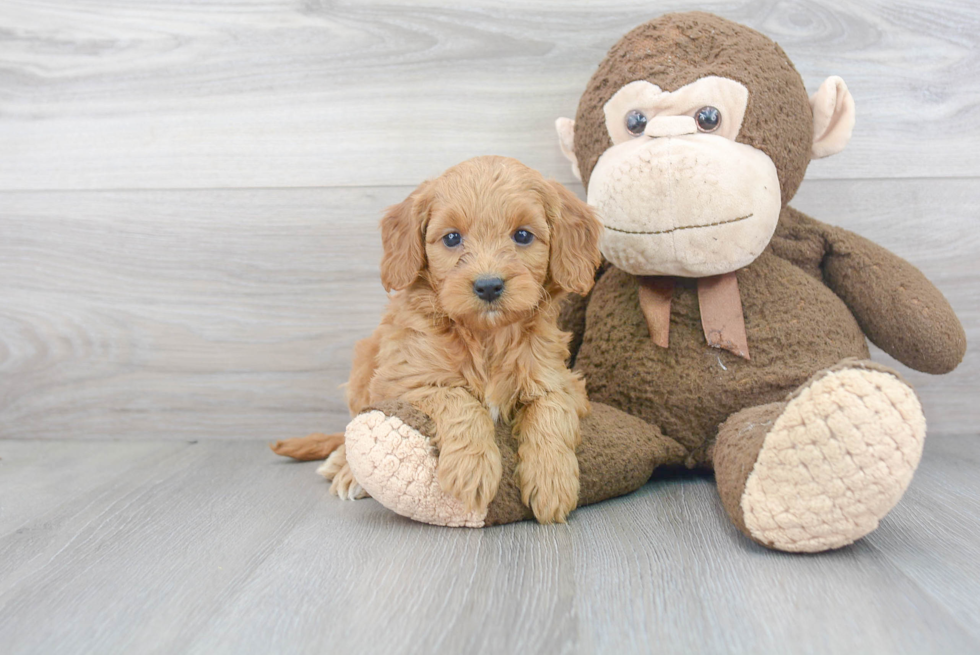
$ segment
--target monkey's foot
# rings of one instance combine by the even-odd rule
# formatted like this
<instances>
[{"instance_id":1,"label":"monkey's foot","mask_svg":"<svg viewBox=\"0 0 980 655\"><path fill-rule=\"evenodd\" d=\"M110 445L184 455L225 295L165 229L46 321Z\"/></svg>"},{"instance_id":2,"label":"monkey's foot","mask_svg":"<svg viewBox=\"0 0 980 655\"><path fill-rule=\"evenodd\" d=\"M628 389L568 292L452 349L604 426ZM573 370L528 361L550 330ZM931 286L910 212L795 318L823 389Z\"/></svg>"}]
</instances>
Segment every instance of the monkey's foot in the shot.
<instances>
[{"instance_id":1,"label":"monkey's foot","mask_svg":"<svg viewBox=\"0 0 980 655\"><path fill-rule=\"evenodd\" d=\"M720 429L713 457L719 492L728 513L739 528L753 540L773 549L797 552L817 552L843 547L870 533L900 499L911 480L921 456L925 434L925 420L915 392L890 369L870 362L850 361L819 373L783 402L746 409L730 417Z\"/></svg>"},{"instance_id":2,"label":"monkey's foot","mask_svg":"<svg viewBox=\"0 0 980 655\"><path fill-rule=\"evenodd\" d=\"M346 458L354 477L365 491L387 508L416 521L444 526L484 527L487 509L468 512L463 502L442 490L437 477L438 458L425 433L399 418L376 409L361 413L349 423L346 430Z\"/></svg>"}]
</instances>

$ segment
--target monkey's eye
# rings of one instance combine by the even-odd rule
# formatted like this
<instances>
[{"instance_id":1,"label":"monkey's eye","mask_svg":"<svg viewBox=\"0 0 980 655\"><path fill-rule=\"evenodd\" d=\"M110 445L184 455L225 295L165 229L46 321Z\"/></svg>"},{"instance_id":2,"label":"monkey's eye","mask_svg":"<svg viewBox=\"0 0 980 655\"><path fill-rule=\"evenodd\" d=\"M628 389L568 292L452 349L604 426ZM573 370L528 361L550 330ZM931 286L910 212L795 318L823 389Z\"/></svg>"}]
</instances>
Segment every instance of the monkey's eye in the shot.
<instances>
[{"instance_id":1,"label":"monkey's eye","mask_svg":"<svg viewBox=\"0 0 980 655\"><path fill-rule=\"evenodd\" d=\"M443 237L442 240L445 246L449 248L454 248L461 243L461 235L457 232L451 232Z\"/></svg>"},{"instance_id":2,"label":"monkey's eye","mask_svg":"<svg viewBox=\"0 0 980 655\"><path fill-rule=\"evenodd\" d=\"M721 115L718 109L711 106L705 106L697 111L695 118L699 131L704 132L711 132L715 130L719 127L721 120Z\"/></svg>"},{"instance_id":3,"label":"monkey's eye","mask_svg":"<svg viewBox=\"0 0 980 655\"><path fill-rule=\"evenodd\" d=\"M630 110L625 117L625 125L628 132L634 136L639 136L644 133L647 123L647 119L645 115L638 110Z\"/></svg>"},{"instance_id":4,"label":"monkey's eye","mask_svg":"<svg viewBox=\"0 0 980 655\"><path fill-rule=\"evenodd\" d=\"M534 237L532 233L525 229L519 229L514 233L513 238L516 243L520 245L528 245L533 241Z\"/></svg>"}]
</instances>

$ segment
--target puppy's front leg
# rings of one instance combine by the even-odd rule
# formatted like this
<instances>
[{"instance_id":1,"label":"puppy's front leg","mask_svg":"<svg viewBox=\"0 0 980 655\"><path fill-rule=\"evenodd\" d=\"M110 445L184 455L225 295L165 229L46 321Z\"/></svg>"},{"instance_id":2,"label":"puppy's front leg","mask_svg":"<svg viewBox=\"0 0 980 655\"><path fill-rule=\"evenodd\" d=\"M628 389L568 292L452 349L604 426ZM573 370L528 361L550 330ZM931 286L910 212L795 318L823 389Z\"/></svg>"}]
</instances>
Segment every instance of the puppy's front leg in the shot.
<instances>
[{"instance_id":1,"label":"puppy's front leg","mask_svg":"<svg viewBox=\"0 0 980 655\"><path fill-rule=\"evenodd\" d=\"M579 414L587 412L587 400L584 407L569 391L563 389L552 391L533 399L518 411L514 434L518 441L518 464L516 473L524 504L531 508L537 520L542 523L565 522L567 516L577 505L579 494L579 467L575 451L581 440Z\"/></svg>"},{"instance_id":2,"label":"puppy's front leg","mask_svg":"<svg viewBox=\"0 0 980 655\"><path fill-rule=\"evenodd\" d=\"M489 412L467 391L460 388L427 387L409 392L405 398L431 417L435 424L435 434L431 439L439 451L437 470L440 486L448 493L464 502L468 511L484 510L496 494L502 474L501 456L495 440L495 427Z\"/></svg>"}]
</instances>

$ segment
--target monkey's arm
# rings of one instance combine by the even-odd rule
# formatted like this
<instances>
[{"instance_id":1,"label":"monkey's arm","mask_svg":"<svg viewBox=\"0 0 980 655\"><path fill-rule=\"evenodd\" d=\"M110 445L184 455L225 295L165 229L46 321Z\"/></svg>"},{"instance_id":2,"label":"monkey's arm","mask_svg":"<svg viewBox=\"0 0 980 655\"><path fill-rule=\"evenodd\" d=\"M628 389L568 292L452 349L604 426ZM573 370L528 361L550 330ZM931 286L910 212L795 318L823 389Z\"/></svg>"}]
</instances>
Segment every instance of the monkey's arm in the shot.
<instances>
[{"instance_id":1,"label":"monkey's arm","mask_svg":"<svg viewBox=\"0 0 980 655\"><path fill-rule=\"evenodd\" d=\"M822 265L824 281L847 305L870 340L899 361L917 370L934 374L949 373L961 362L966 349L965 332L949 303L939 290L914 266L882 247L852 232L833 226L825 226L826 249Z\"/></svg>"}]
</instances>

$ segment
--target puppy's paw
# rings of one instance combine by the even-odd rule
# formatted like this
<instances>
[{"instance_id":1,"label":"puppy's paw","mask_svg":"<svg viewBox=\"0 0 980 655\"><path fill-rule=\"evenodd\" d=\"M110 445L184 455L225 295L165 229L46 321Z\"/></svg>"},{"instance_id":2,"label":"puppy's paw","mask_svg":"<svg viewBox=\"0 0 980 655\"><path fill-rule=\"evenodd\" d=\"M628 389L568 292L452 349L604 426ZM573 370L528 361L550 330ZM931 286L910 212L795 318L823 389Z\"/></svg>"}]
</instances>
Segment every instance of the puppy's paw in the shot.
<instances>
[{"instance_id":1,"label":"puppy's paw","mask_svg":"<svg viewBox=\"0 0 980 655\"><path fill-rule=\"evenodd\" d=\"M470 443L454 449L440 451L437 467L438 480L443 490L461 501L465 504L467 511L484 511L497 492L502 475L502 465L499 450L493 441L482 446Z\"/></svg>"},{"instance_id":2,"label":"puppy's paw","mask_svg":"<svg viewBox=\"0 0 980 655\"><path fill-rule=\"evenodd\" d=\"M349 466L345 464L343 468L336 474L330 487L330 493L336 495L342 500L355 500L369 497L369 495L354 478Z\"/></svg>"},{"instance_id":3,"label":"puppy's paw","mask_svg":"<svg viewBox=\"0 0 980 655\"><path fill-rule=\"evenodd\" d=\"M317 469L317 473L332 482L329 493L336 495L343 500L353 500L370 497L369 495L356 481L347 462L345 447L342 445L337 449Z\"/></svg>"},{"instance_id":4,"label":"puppy's paw","mask_svg":"<svg viewBox=\"0 0 980 655\"><path fill-rule=\"evenodd\" d=\"M521 460L518 464L516 474L521 491L522 502L531 509L538 521L543 524L565 522L569 513L576 508L579 496L579 466L574 451L567 450L558 452L538 451L533 453L521 452Z\"/></svg>"},{"instance_id":5,"label":"puppy's paw","mask_svg":"<svg viewBox=\"0 0 980 655\"><path fill-rule=\"evenodd\" d=\"M321 475L328 481L332 481L341 470L347 466L346 453L346 449L345 445L341 445L334 450L316 470L317 474Z\"/></svg>"}]
</instances>

